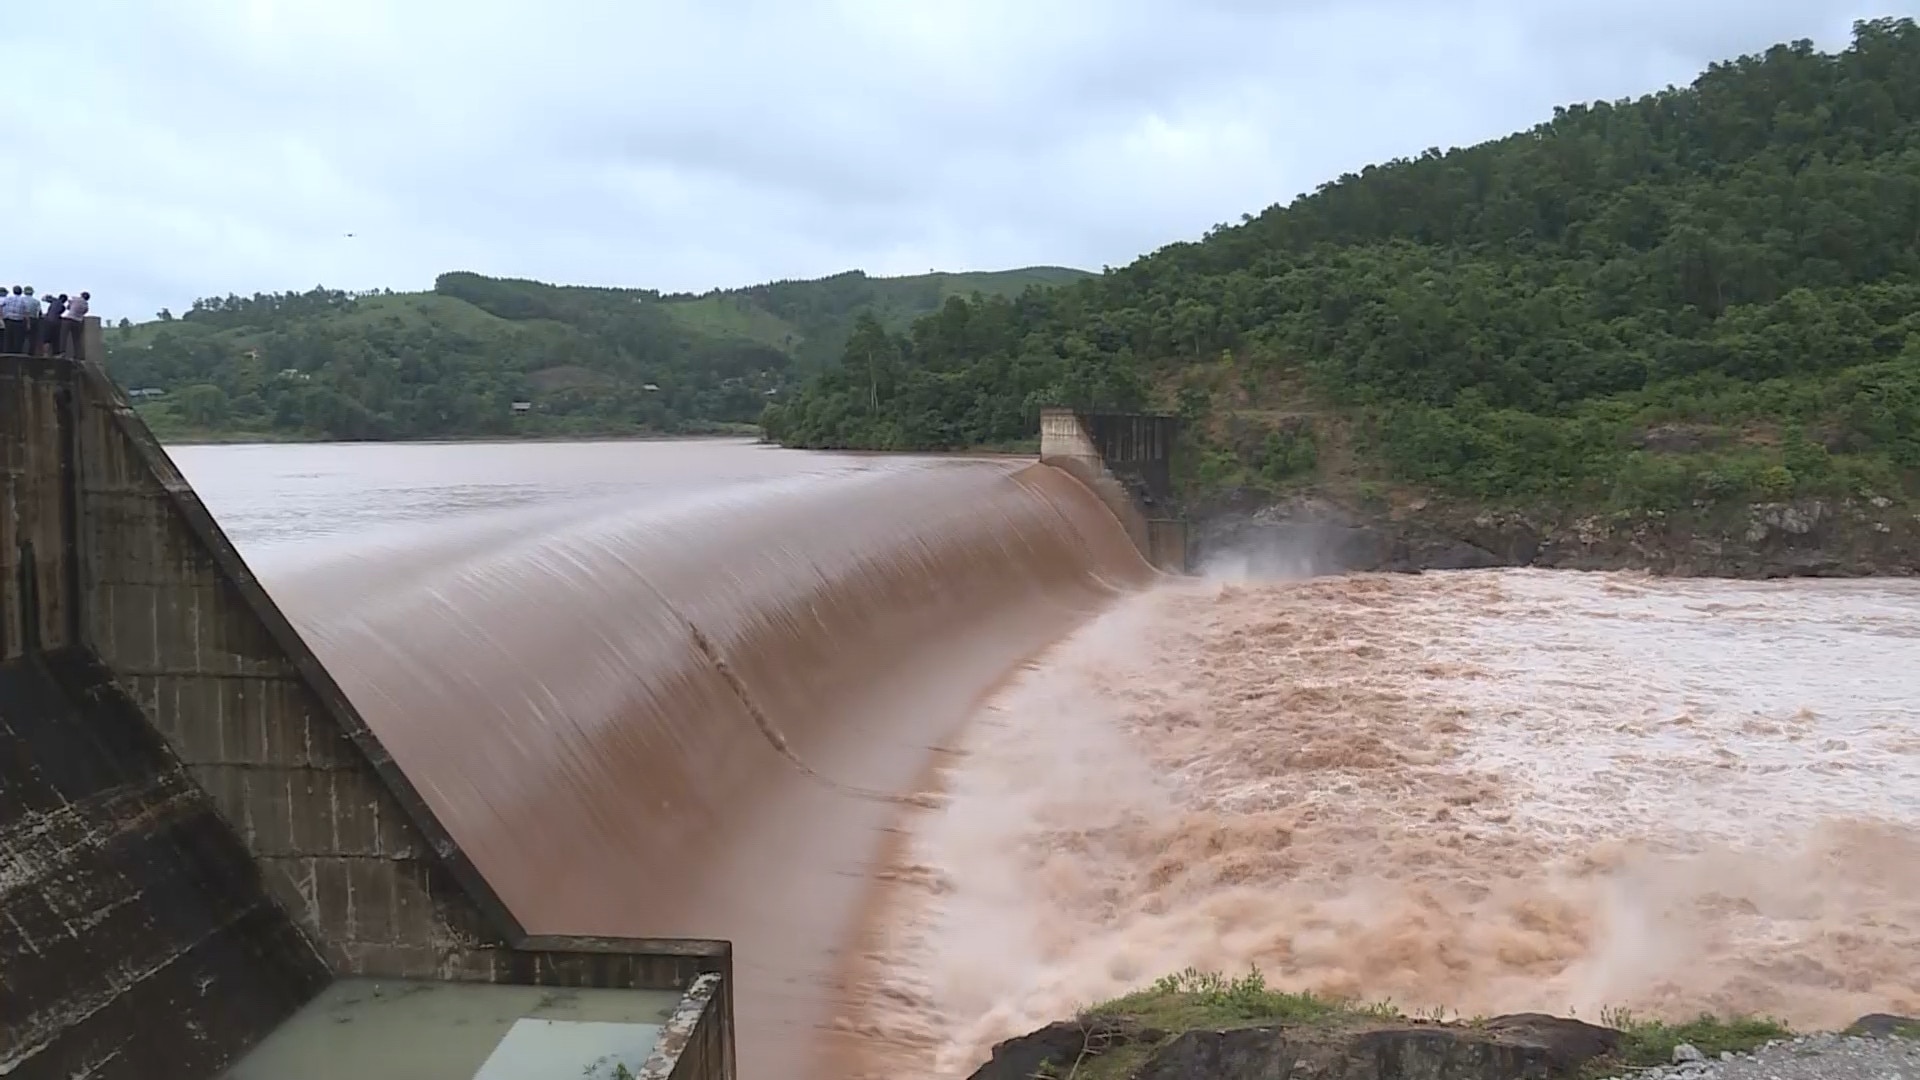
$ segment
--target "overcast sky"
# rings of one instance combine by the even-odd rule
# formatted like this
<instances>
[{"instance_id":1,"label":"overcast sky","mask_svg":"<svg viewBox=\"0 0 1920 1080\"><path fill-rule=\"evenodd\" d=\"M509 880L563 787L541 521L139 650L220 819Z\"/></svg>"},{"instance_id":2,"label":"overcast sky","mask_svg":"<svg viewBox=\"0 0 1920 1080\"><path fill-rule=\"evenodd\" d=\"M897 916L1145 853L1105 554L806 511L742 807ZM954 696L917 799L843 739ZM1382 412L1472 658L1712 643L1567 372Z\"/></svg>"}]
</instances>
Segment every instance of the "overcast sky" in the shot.
<instances>
[{"instance_id":1,"label":"overcast sky","mask_svg":"<svg viewBox=\"0 0 1920 1080\"><path fill-rule=\"evenodd\" d=\"M1689 79L1708 62L1802 36L1839 49L1856 18L1920 13L1920 0L1309 0L687 0L72 0L7 25L4 64L15 102L0 166L0 205L8 208L0 276L60 291L93 290L100 313L143 318L201 295L312 287L423 289L443 270L694 291L860 268L876 274L1059 263L1097 269L1290 197L1367 161L1492 138L1546 117L1555 103L1630 96Z\"/></svg>"}]
</instances>

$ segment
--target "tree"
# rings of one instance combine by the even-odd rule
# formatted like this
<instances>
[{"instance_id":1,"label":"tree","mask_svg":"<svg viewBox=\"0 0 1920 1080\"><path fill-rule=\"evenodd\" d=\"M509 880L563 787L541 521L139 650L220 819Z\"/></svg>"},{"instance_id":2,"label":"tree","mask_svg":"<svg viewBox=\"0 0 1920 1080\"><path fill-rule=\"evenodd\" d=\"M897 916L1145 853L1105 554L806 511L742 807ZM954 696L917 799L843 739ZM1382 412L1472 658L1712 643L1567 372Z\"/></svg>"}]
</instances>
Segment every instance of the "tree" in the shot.
<instances>
[{"instance_id":1,"label":"tree","mask_svg":"<svg viewBox=\"0 0 1920 1080\"><path fill-rule=\"evenodd\" d=\"M1494 142L1378 164L1092 279L1018 297L951 297L882 349L876 328L860 326L840 358L762 420L767 434L792 446L935 448L1031 437L1042 404L1128 409L1153 399L1197 419L1199 385L1241 386L1248 400L1277 384L1344 410L1367 466L1391 477L1482 499L1612 501L1673 508L1702 500L1901 486L1915 490L1920 343L1920 29L1911 18L1858 23L1850 48L1830 56L1799 40L1707 69L1692 85L1625 101L1567 105L1533 128ZM1206 449L1272 481L1309 471L1320 458L1309 440L1256 415L1224 418L1264 429Z\"/></svg>"},{"instance_id":2,"label":"tree","mask_svg":"<svg viewBox=\"0 0 1920 1080\"><path fill-rule=\"evenodd\" d=\"M213 428L226 419L228 411L228 397L218 386L207 384L198 384L183 388L173 395L173 402L183 417L190 423L198 427Z\"/></svg>"},{"instance_id":3,"label":"tree","mask_svg":"<svg viewBox=\"0 0 1920 1080\"><path fill-rule=\"evenodd\" d=\"M174 391L201 383L219 388L232 403L220 424L310 438L404 438L483 434L618 434L639 431L702 431L754 422L767 402L785 400L823 339L837 355L858 327L872 360L862 379L870 417L895 390L895 339L915 314L938 309L947 295L939 279L869 279L860 273L672 300L652 290L563 287L455 272L441 276L431 294L356 293L320 287L301 292L199 297L185 315L111 336L108 358L122 381ZM1025 287L1032 275L1018 272L983 279L1003 293ZM155 425L184 421L175 406L152 409ZM532 401L539 407L514 421L511 404Z\"/></svg>"}]
</instances>

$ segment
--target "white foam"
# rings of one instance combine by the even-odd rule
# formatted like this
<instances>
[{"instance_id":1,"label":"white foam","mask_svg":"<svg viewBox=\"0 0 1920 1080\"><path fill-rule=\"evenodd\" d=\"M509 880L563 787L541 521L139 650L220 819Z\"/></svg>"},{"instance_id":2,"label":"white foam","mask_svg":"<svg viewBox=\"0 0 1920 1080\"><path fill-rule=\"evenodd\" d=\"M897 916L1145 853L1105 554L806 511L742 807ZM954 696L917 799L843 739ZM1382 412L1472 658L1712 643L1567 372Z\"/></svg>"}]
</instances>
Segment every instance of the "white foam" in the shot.
<instances>
[{"instance_id":1,"label":"white foam","mask_svg":"<svg viewBox=\"0 0 1920 1080\"><path fill-rule=\"evenodd\" d=\"M875 1070L965 1076L993 1043L1187 966L1235 972L1257 963L1275 985L1477 1012L1628 1008L1686 1014L1703 1008L1766 1011L1809 1025L1920 1006L1920 678L1920 583L1742 583L1511 571L1266 583L1217 580L1171 586L1133 600L1076 635L998 697L973 726L941 810L918 823L868 975L866 1015L850 1020L872 1034Z\"/></svg>"}]
</instances>

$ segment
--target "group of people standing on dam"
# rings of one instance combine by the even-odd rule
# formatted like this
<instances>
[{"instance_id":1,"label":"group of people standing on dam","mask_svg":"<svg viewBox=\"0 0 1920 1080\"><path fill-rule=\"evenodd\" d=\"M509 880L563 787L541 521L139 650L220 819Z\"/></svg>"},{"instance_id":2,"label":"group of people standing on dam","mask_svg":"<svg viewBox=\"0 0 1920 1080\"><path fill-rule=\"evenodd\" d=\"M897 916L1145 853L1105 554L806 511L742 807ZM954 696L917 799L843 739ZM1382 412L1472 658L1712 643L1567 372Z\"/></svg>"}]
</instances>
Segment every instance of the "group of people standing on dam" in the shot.
<instances>
[{"instance_id":1,"label":"group of people standing on dam","mask_svg":"<svg viewBox=\"0 0 1920 1080\"><path fill-rule=\"evenodd\" d=\"M0 353L42 356L80 356L83 328L90 309L90 293L83 291L75 296L64 294L49 296L42 302L31 286L16 285L0 296Z\"/></svg>"}]
</instances>

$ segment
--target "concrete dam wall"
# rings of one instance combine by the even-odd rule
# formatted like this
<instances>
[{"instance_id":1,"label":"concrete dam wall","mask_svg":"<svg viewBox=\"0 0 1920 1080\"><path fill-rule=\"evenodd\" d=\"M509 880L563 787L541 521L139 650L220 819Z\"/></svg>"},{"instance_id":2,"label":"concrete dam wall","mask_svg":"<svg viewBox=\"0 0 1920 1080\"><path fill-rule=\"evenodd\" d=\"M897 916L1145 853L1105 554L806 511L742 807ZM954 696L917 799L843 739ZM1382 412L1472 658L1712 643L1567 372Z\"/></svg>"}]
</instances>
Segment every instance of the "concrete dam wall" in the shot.
<instances>
[{"instance_id":1,"label":"concrete dam wall","mask_svg":"<svg viewBox=\"0 0 1920 1080\"><path fill-rule=\"evenodd\" d=\"M857 943L881 848L922 789L927 773L985 693L1027 658L1153 574L1104 504L1063 471L1025 461L940 461L727 486L655 504L594 503L574 513L510 517L496 527L442 530L324 561L271 582L275 594L381 740L521 922L535 933L728 937L740 956L736 994L742 1070L753 1076L840 1075L825 1037L843 1011L840 965Z\"/></svg>"},{"instance_id":2,"label":"concrete dam wall","mask_svg":"<svg viewBox=\"0 0 1920 1080\"><path fill-rule=\"evenodd\" d=\"M463 1077L512 1045L524 1025L618 1018L649 1039L633 1059L642 1077L837 1076L845 1043L835 1026L881 847L926 785L938 752L1002 678L1115 597L1183 564L1183 526L1164 509L1172 428L1157 418L1056 417L1043 464L976 460L730 489L666 508L601 505L494 531L448 530L400 549L354 555L263 586L98 365L0 356L0 747L10 752L0 800L0 901L56 896L58 906L0 924L0 1002L32 1022L0 1030L0 1065L11 1076L299 1077L310 1059L361 1080L395 1070L411 1049L372 1036L383 1001L446 991L465 998L407 1026L479 1022L446 1032L451 1056L395 1075ZM553 1008L554 993L501 1004L513 986L630 995ZM179 1023L146 1033L156 1009Z\"/></svg>"},{"instance_id":3,"label":"concrete dam wall","mask_svg":"<svg viewBox=\"0 0 1920 1080\"><path fill-rule=\"evenodd\" d=\"M268 895L259 872L236 837L105 669L83 650L63 647L0 662L0 890L7 914L0 931L0 1070L11 1076L211 1076L272 1030L332 979L311 941Z\"/></svg>"},{"instance_id":4,"label":"concrete dam wall","mask_svg":"<svg viewBox=\"0 0 1920 1080\"><path fill-rule=\"evenodd\" d=\"M732 1076L732 952L727 942L528 934L248 570L110 379L96 364L0 356L0 750L0 907L0 1073L24 1080L73 1075L199 1078L218 1074L332 981L345 978L673 992L648 1066L663 1076ZM101 356L97 321L89 323L87 355Z\"/></svg>"},{"instance_id":5,"label":"concrete dam wall","mask_svg":"<svg viewBox=\"0 0 1920 1080\"><path fill-rule=\"evenodd\" d=\"M1172 462L1179 431L1179 419L1168 415L1093 413L1050 407L1041 412L1041 461L1071 474L1096 493L1120 521L1135 545L1155 568L1176 574L1188 570L1188 524L1179 514L1173 490Z\"/></svg>"}]
</instances>

